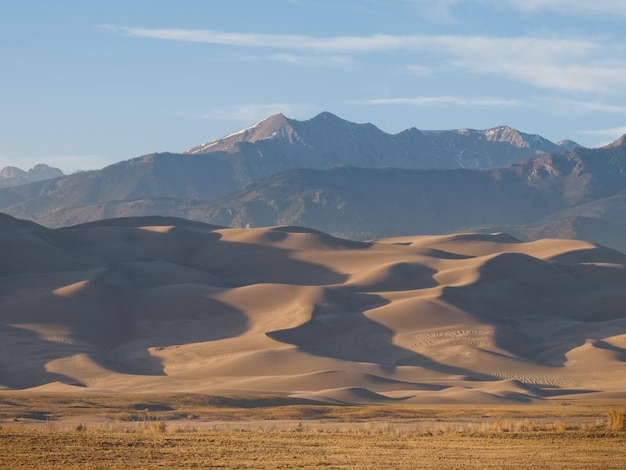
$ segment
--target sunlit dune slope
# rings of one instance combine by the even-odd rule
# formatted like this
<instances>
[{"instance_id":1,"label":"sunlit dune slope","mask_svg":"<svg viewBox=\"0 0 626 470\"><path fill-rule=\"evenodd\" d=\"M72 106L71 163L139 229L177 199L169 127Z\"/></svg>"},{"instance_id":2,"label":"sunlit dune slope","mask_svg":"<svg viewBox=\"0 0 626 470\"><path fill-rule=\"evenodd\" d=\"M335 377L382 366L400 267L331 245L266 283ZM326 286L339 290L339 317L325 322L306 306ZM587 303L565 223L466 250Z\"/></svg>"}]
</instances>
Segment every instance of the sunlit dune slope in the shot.
<instances>
[{"instance_id":1,"label":"sunlit dune slope","mask_svg":"<svg viewBox=\"0 0 626 470\"><path fill-rule=\"evenodd\" d=\"M417 403L477 403L541 400L557 397L623 396L626 366L626 256L603 247L575 240L541 240L525 244L506 234L466 234L406 237L365 242L344 240L301 227L230 229L172 218L157 217L117 219L52 230L0 214L0 388L11 389L143 391L182 391L212 393L274 393L332 403L404 402Z\"/></svg>"}]
</instances>

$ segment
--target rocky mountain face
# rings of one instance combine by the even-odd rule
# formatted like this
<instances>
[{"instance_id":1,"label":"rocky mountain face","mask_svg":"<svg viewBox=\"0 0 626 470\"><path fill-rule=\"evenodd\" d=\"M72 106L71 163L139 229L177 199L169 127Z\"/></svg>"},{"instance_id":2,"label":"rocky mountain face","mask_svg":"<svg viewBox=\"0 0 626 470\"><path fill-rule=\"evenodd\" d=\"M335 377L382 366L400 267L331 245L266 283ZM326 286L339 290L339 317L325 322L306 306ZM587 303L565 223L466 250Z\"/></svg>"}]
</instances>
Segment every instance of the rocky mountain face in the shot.
<instances>
[{"instance_id":1,"label":"rocky mountain face","mask_svg":"<svg viewBox=\"0 0 626 470\"><path fill-rule=\"evenodd\" d=\"M249 226L298 225L312 227L348 238L362 240L410 234L432 234L464 231L479 232L508 232L523 239L554 238L580 238L626 252L626 146L609 146L601 149L578 149L559 155L547 155L498 169L413 170L409 169L341 167L291 170L256 181L242 190L211 201L186 200L171 198L155 198L99 203L80 208L57 211L38 220L46 226L59 226L112 217L154 214L177 216L224 226L243 227Z\"/></svg>"},{"instance_id":2,"label":"rocky mountain face","mask_svg":"<svg viewBox=\"0 0 626 470\"><path fill-rule=\"evenodd\" d=\"M192 148L183 153L190 154L204 154L224 151L233 154L261 154L269 164L276 160L283 161L284 169L305 168L318 168L343 164L362 167L391 167L420 169L471 168L501 167L528 158L548 153L559 153L577 147L576 143L569 141L555 144L537 135L525 134L506 126L485 130L421 131L413 127L394 135L385 133L371 124L358 124L344 120L327 111L307 121L297 121L278 114L239 132Z\"/></svg>"},{"instance_id":3,"label":"rocky mountain face","mask_svg":"<svg viewBox=\"0 0 626 470\"><path fill-rule=\"evenodd\" d=\"M196 219L227 226L301 225L314 227L350 238L365 239L404 234L446 233L465 230L469 228L515 226L540 223L575 215L602 218L611 224L624 225L625 213L617 204L626 187L626 145L594 149L578 149L559 155L547 155L499 169L475 170L460 169L450 170L367 169L352 167L339 167L321 170L295 170L258 181L244 190L190 210L188 214ZM587 207L595 203L598 207L592 212L576 214L576 208ZM603 210L611 201L614 207L612 213Z\"/></svg>"},{"instance_id":4,"label":"rocky mountain face","mask_svg":"<svg viewBox=\"0 0 626 470\"><path fill-rule=\"evenodd\" d=\"M278 114L244 130L192 148L180 154L164 153L149 155L111 165L103 169L0 190L0 211L55 227L114 217L145 215L170 215L226 226L304 225L347 238L369 239L410 234L444 233L467 230L482 231L510 231L527 240L553 233L557 236L586 238L622 250L626 249L626 202L626 143L623 138L601 149L585 149L570 141L555 143L505 127L483 130L421 131L413 128L391 136L370 124L355 124L324 112L309 121L297 121Z\"/></svg>"},{"instance_id":5,"label":"rocky mountain face","mask_svg":"<svg viewBox=\"0 0 626 470\"><path fill-rule=\"evenodd\" d=\"M64 176L64 173L59 169L43 164L38 164L26 172L18 167L8 166L0 170L0 187L11 187L30 183Z\"/></svg>"},{"instance_id":6,"label":"rocky mountain face","mask_svg":"<svg viewBox=\"0 0 626 470\"><path fill-rule=\"evenodd\" d=\"M446 169L499 167L528 158L553 152L563 152L565 148L540 137L521 133L506 126L483 131L471 130L435 131L424 132L412 128L395 135L387 134L371 124L355 124L328 113L322 113L308 121L297 121L278 114L244 130L187 150L181 154L157 153L118 163L97 171L86 172L0 191L0 210L26 219L41 219L56 211L96 204L140 199L167 198L208 201L242 189L259 179L290 170L306 168L325 168L340 165L374 168ZM42 172L33 170L31 178Z\"/></svg>"}]
</instances>

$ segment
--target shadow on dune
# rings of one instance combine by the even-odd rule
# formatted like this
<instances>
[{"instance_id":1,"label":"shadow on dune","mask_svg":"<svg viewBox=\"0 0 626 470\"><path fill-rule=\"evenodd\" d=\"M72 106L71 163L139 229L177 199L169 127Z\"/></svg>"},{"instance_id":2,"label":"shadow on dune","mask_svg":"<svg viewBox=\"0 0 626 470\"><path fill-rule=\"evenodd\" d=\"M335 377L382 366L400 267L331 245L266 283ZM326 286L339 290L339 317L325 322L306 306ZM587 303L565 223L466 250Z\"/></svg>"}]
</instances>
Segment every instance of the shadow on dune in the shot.
<instances>
[{"instance_id":1,"label":"shadow on dune","mask_svg":"<svg viewBox=\"0 0 626 470\"><path fill-rule=\"evenodd\" d=\"M350 285L345 287L346 290L351 290L357 292L409 291L436 287L438 284L434 277L437 271L420 263L398 262L381 266L359 274L352 279Z\"/></svg>"},{"instance_id":2,"label":"shadow on dune","mask_svg":"<svg viewBox=\"0 0 626 470\"><path fill-rule=\"evenodd\" d=\"M143 293L144 298L148 298L148 304L138 301L132 308L132 325L128 341L120 344L111 351L110 355L124 373L139 375L167 375L162 361L158 356L161 350L174 346L221 340L238 336L246 332L248 328L248 318L242 311L224 303L204 296L201 286L175 286L153 290Z\"/></svg>"},{"instance_id":3,"label":"shadow on dune","mask_svg":"<svg viewBox=\"0 0 626 470\"><path fill-rule=\"evenodd\" d=\"M518 253L507 253L498 255L481 265L479 281L463 286L443 288L441 299L495 326L494 341L498 347L528 361L548 366L563 366L567 360L566 355L571 350L584 344L590 337L600 341L603 337L624 334L626 330L622 324L626 316L623 306L626 302L626 271L594 263L594 250L559 256L559 259L578 263L571 265L562 265ZM624 361L626 357L621 349L596 340L596 347L617 351L619 360Z\"/></svg>"},{"instance_id":4,"label":"shadow on dune","mask_svg":"<svg viewBox=\"0 0 626 470\"><path fill-rule=\"evenodd\" d=\"M377 364L384 370L391 372L398 366L415 366L425 368L439 373L462 376L469 380L494 380L494 377L463 368L445 365L425 356L393 344L394 331L368 318L363 312L389 303L380 295L351 293L347 290L326 289L326 300L316 305L309 321L298 327L265 333L271 338L284 343L295 345L302 351L313 355L354 362L363 362Z\"/></svg>"},{"instance_id":5,"label":"shadow on dune","mask_svg":"<svg viewBox=\"0 0 626 470\"><path fill-rule=\"evenodd\" d=\"M62 351L58 351L58 343L40 338L37 334L21 328L4 325L0 325L0 335L2 342L0 349L0 386L12 389L21 389L35 387L55 382L78 386L86 386L81 381L65 375L46 370L46 363L52 360L59 359L69 356L69 349L74 352L70 355L82 353L82 348L69 345ZM30 357L27 363L22 360L26 354ZM15 351L20 351L20 357L15 357ZM37 357L41 360L32 360Z\"/></svg>"},{"instance_id":6,"label":"shadow on dune","mask_svg":"<svg viewBox=\"0 0 626 470\"><path fill-rule=\"evenodd\" d=\"M600 349L603 349L617 353L617 359L623 362L626 362L626 348L623 348L612 345L604 341L598 340L594 342L594 346ZM622 334L626 334L626 329L622 330Z\"/></svg>"},{"instance_id":7,"label":"shadow on dune","mask_svg":"<svg viewBox=\"0 0 626 470\"><path fill-rule=\"evenodd\" d=\"M225 240L215 226L193 223L159 229L141 228L155 222L152 218L133 218L110 223L106 221L52 231L32 224L18 224L16 230L28 230L28 237L19 236L26 242L14 254L16 267L23 266L19 258L28 259L30 272L63 272L65 276L80 264L80 278L76 279L80 286L66 295L57 295L52 288L27 295L0 297L0 327L12 324L42 324L68 329L72 344L43 340L28 332L23 344L41 344L41 353L28 354L28 367L35 371L28 379L13 381L4 373L7 386L22 388L55 381L75 383L73 378L45 372L48 361L71 357L80 353L86 354L98 365L115 372L142 375L166 375L161 360L155 354L159 349L184 344L211 341L238 336L248 329L248 320L244 312L209 297L216 289L262 283L280 283L296 285L323 285L345 282L346 276L320 265L293 259L291 250L271 245L272 240L262 243L249 243ZM31 242L37 245L37 255L33 256L28 246ZM279 231L275 237L279 242L285 235ZM10 276L24 274L10 271L2 274ZM41 255L54 252L54 259Z\"/></svg>"},{"instance_id":8,"label":"shadow on dune","mask_svg":"<svg viewBox=\"0 0 626 470\"><path fill-rule=\"evenodd\" d=\"M161 360L152 353L156 350L176 345L217 340L240 335L248 329L248 317L238 309L207 297L207 286L193 284L167 285L149 289L132 289L133 279L128 277L128 270L111 268L99 272L76 292L64 297L48 292L4 302L0 299L0 321L4 330L0 331L0 336L5 344L19 333L27 338L18 342L13 349L13 354L34 348L31 352L24 353L28 360L28 368L44 372L48 363L57 359L70 358L78 354L86 354L95 364L113 372L140 375L165 375ZM21 387L30 387L53 381L76 383L77 379L42 372L29 374L32 379L22 381ZM28 330L34 327L57 339L46 341ZM25 328L13 328L8 325L23 325ZM71 366L67 373L71 375Z\"/></svg>"},{"instance_id":9,"label":"shadow on dune","mask_svg":"<svg viewBox=\"0 0 626 470\"><path fill-rule=\"evenodd\" d=\"M144 230L140 227L80 226L55 234L57 243L76 253L98 257L108 265L131 262L160 260L202 271L218 277L224 286L233 287L259 283L282 283L300 285L322 285L342 283L346 280L346 276L320 265L293 259L291 250L270 245L274 242L279 241L285 236L278 230L268 231L265 243L250 243L225 240L221 234L214 231L214 227L203 230L193 227L189 229L173 227L165 231ZM63 235L59 241L59 233ZM276 231L275 237L270 236Z\"/></svg>"}]
</instances>

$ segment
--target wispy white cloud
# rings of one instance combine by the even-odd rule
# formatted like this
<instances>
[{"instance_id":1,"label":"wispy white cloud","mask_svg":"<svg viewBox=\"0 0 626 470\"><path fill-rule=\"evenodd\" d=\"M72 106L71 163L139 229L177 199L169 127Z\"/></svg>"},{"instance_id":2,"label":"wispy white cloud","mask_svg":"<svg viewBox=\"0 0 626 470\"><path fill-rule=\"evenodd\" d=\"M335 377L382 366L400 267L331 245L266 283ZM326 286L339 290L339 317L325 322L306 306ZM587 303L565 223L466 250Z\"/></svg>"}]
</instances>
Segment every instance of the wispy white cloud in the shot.
<instances>
[{"instance_id":1,"label":"wispy white cloud","mask_svg":"<svg viewBox=\"0 0 626 470\"><path fill-rule=\"evenodd\" d=\"M452 36L439 39L442 44L441 49L449 55L450 64L457 68L476 73L497 76L543 88L571 91L593 92L598 91L618 91L624 88L620 85L626 78L626 61L615 61L614 56L622 52L622 46L615 46L583 39L560 39L536 37L515 37L511 38L493 37L462 37Z\"/></svg>"},{"instance_id":2,"label":"wispy white cloud","mask_svg":"<svg viewBox=\"0 0 626 470\"><path fill-rule=\"evenodd\" d=\"M593 101L565 100L567 99L551 99L541 103L542 107L547 103L552 106L554 106L566 112L589 112L587 111L595 112L621 114L626 114L626 106Z\"/></svg>"},{"instance_id":3,"label":"wispy white cloud","mask_svg":"<svg viewBox=\"0 0 626 470\"><path fill-rule=\"evenodd\" d=\"M591 135L595 135L608 137L612 137L614 140L620 137L626 133L626 126L624 127L619 127L604 129L582 131L583 134Z\"/></svg>"},{"instance_id":4,"label":"wispy white cloud","mask_svg":"<svg viewBox=\"0 0 626 470\"><path fill-rule=\"evenodd\" d=\"M329 53L339 62L349 60L340 54L403 51L412 51L416 54L425 54L443 64L461 71L500 77L542 88L574 92L594 92L623 93L626 80L626 47L620 44L605 43L589 39L541 37L499 37L444 35L389 35L316 37L301 35L234 33L206 30L118 28L123 34L137 37L154 38L243 47L276 49L286 51L311 51ZM275 54L274 59L303 65L307 59L288 53Z\"/></svg>"},{"instance_id":5,"label":"wispy white cloud","mask_svg":"<svg viewBox=\"0 0 626 470\"><path fill-rule=\"evenodd\" d=\"M164 39L244 47L271 48L289 50L302 50L336 52L365 52L397 50L414 48L414 42L426 39L416 36L394 36L381 34L361 37L355 36L340 36L324 38L302 35L290 35L251 33L233 33L210 30L164 29L130 28L114 28L119 32L136 37Z\"/></svg>"},{"instance_id":6,"label":"wispy white cloud","mask_svg":"<svg viewBox=\"0 0 626 470\"><path fill-rule=\"evenodd\" d=\"M573 63L542 61L535 61L531 57L516 59L512 56L497 54L491 60L486 57L474 56L466 56L453 60L453 65L459 68L479 74L499 76L512 80L532 85L536 87L557 90L576 92L592 92L623 93L624 89L620 85L626 82L626 66L611 66L590 62L584 65Z\"/></svg>"},{"instance_id":7,"label":"wispy white cloud","mask_svg":"<svg viewBox=\"0 0 626 470\"><path fill-rule=\"evenodd\" d=\"M550 11L571 15L590 14L603 14L613 16L626 16L626 3L622 0L601 0L597 1L583 0L401 0L405 3L418 8L421 16L425 14L440 20L455 21L454 7L461 3L482 5L491 8L501 8L506 7L521 11L533 12Z\"/></svg>"},{"instance_id":8,"label":"wispy white cloud","mask_svg":"<svg viewBox=\"0 0 626 470\"><path fill-rule=\"evenodd\" d=\"M454 106L519 106L522 104L519 100L513 99L506 99L495 97L474 97L452 96L420 96L422 97L402 98L394 98L372 99L368 100L366 104L377 105L398 104L403 105L426 106L443 106L447 105Z\"/></svg>"},{"instance_id":9,"label":"wispy white cloud","mask_svg":"<svg viewBox=\"0 0 626 470\"><path fill-rule=\"evenodd\" d=\"M626 106L616 105L594 101L585 101L565 99L543 98L537 98L530 100L524 100L487 96L470 97L446 95L442 96L424 96L368 99L365 103L372 105L386 105L390 104L424 106L490 106L515 107L522 106L554 110L563 113L587 113L592 112L622 114L626 114ZM610 129L609 133L616 129Z\"/></svg>"},{"instance_id":10,"label":"wispy white cloud","mask_svg":"<svg viewBox=\"0 0 626 470\"><path fill-rule=\"evenodd\" d=\"M584 103L583 106L587 109L595 111L622 114L626 114L626 106L614 105L603 103Z\"/></svg>"},{"instance_id":11,"label":"wispy white cloud","mask_svg":"<svg viewBox=\"0 0 626 470\"><path fill-rule=\"evenodd\" d=\"M590 130L582 131L581 134L593 136L597 136L599 138L597 144L593 145L598 147L607 145L613 142L622 136L626 134L626 126L624 127L618 127L602 129Z\"/></svg>"},{"instance_id":12,"label":"wispy white cloud","mask_svg":"<svg viewBox=\"0 0 626 470\"><path fill-rule=\"evenodd\" d=\"M460 0L400 0L404 3L414 7L413 11L420 17L427 18L432 22L433 21L443 23L453 23L458 20L454 14L454 5Z\"/></svg>"},{"instance_id":13,"label":"wispy white cloud","mask_svg":"<svg viewBox=\"0 0 626 470\"><path fill-rule=\"evenodd\" d=\"M503 37L443 35L396 35L378 34L367 36L346 36L318 37L303 35L289 35L254 33L233 33L209 30L123 28L106 27L130 36L244 47L308 51L359 53L406 51L446 52L452 55L466 56L507 54L524 52L524 56L532 56L536 58L552 58L556 55L564 57L583 57L592 52L598 52L602 45L589 40L530 37L507 38Z\"/></svg>"},{"instance_id":14,"label":"wispy white cloud","mask_svg":"<svg viewBox=\"0 0 626 470\"><path fill-rule=\"evenodd\" d=\"M505 2L520 10L534 11L543 10L550 10L565 13L598 13L607 14L613 16L617 15L626 16L626 3L622 0L601 0L597 1L583 0L505 0ZM491 0L491 3L495 3L495 0Z\"/></svg>"}]
</instances>

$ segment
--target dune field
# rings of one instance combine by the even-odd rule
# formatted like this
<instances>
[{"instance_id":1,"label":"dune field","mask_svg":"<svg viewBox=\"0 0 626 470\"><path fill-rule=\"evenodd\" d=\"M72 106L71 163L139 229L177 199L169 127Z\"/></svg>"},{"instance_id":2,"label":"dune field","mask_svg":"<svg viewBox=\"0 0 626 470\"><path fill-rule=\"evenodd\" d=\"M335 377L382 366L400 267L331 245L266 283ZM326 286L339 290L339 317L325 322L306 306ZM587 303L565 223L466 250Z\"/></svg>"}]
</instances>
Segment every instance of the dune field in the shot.
<instances>
[{"instance_id":1,"label":"dune field","mask_svg":"<svg viewBox=\"0 0 626 470\"><path fill-rule=\"evenodd\" d=\"M417 403L432 404L525 402L554 398L626 399L626 255L579 240L545 240L523 243L506 234L465 234L408 237L362 242L344 240L301 227L230 229L172 218L154 217L115 219L53 230L0 214L0 389L51 392L169 392L270 394L329 403Z\"/></svg>"}]
</instances>

